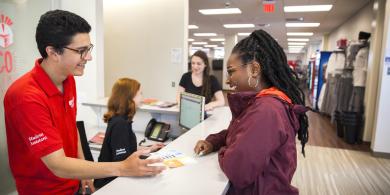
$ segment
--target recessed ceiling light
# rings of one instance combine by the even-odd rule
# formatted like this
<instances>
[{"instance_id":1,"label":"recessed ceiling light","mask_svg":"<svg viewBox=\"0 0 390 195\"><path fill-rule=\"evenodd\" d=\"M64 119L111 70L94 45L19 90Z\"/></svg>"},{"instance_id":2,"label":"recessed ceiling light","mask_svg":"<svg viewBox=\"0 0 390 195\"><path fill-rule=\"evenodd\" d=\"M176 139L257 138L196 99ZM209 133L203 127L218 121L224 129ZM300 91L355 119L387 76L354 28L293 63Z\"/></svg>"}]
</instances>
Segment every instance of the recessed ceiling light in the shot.
<instances>
[{"instance_id":1,"label":"recessed ceiling light","mask_svg":"<svg viewBox=\"0 0 390 195\"><path fill-rule=\"evenodd\" d=\"M226 28L253 28L256 26L253 24L224 24L223 26Z\"/></svg>"},{"instance_id":2,"label":"recessed ceiling light","mask_svg":"<svg viewBox=\"0 0 390 195\"><path fill-rule=\"evenodd\" d=\"M225 39L223 38L211 38L210 41L225 41Z\"/></svg>"},{"instance_id":3,"label":"recessed ceiling light","mask_svg":"<svg viewBox=\"0 0 390 195\"><path fill-rule=\"evenodd\" d=\"M217 47L219 45L204 45L204 47L209 47L209 48L213 47Z\"/></svg>"},{"instance_id":4,"label":"recessed ceiling light","mask_svg":"<svg viewBox=\"0 0 390 195\"><path fill-rule=\"evenodd\" d=\"M206 42L192 42L193 45L206 45L208 43Z\"/></svg>"},{"instance_id":5,"label":"recessed ceiling light","mask_svg":"<svg viewBox=\"0 0 390 195\"><path fill-rule=\"evenodd\" d=\"M194 39L189 38L188 41L190 42L194 41Z\"/></svg>"},{"instance_id":6,"label":"recessed ceiling light","mask_svg":"<svg viewBox=\"0 0 390 195\"><path fill-rule=\"evenodd\" d=\"M188 29L197 29L200 28L196 25L188 25Z\"/></svg>"},{"instance_id":7,"label":"recessed ceiling light","mask_svg":"<svg viewBox=\"0 0 390 195\"><path fill-rule=\"evenodd\" d=\"M293 50L289 49L288 52L301 52L302 50L301 49L297 50Z\"/></svg>"},{"instance_id":8,"label":"recessed ceiling light","mask_svg":"<svg viewBox=\"0 0 390 195\"><path fill-rule=\"evenodd\" d=\"M221 42L222 45L226 44L224 43L226 42Z\"/></svg>"},{"instance_id":9,"label":"recessed ceiling light","mask_svg":"<svg viewBox=\"0 0 390 195\"><path fill-rule=\"evenodd\" d=\"M289 51L300 51L304 48L289 48Z\"/></svg>"},{"instance_id":10,"label":"recessed ceiling light","mask_svg":"<svg viewBox=\"0 0 390 195\"><path fill-rule=\"evenodd\" d=\"M248 36L252 33L238 33L238 36Z\"/></svg>"},{"instance_id":11,"label":"recessed ceiling light","mask_svg":"<svg viewBox=\"0 0 390 195\"><path fill-rule=\"evenodd\" d=\"M320 26L320 23L286 23L285 26L288 27L316 27Z\"/></svg>"},{"instance_id":12,"label":"recessed ceiling light","mask_svg":"<svg viewBox=\"0 0 390 195\"><path fill-rule=\"evenodd\" d=\"M217 36L217 34L215 33L194 33L194 36Z\"/></svg>"},{"instance_id":13,"label":"recessed ceiling light","mask_svg":"<svg viewBox=\"0 0 390 195\"><path fill-rule=\"evenodd\" d=\"M312 32L287 32L287 36L311 36L315 33Z\"/></svg>"},{"instance_id":14,"label":"recessed ceiling light","mask_svg":"<svg viewBox=\"0 0 390 195\"><path fill-rule=\"evenodd\" d=\"M304 53L301 51L288 51L288 53Z\"/></svg>"},{"instance_id":15,"label":"recessed ceiling light","mask_svg":"<svg viewBox=\"0 0 390 195\"><path fill-rule=\"evenodd\" d=\"M287 41L294 41L303 42L307 42L310 40L307 38L288 38Z\"/></svg>"},{"instance_id":16,"label":"recessed ceiling light","mask_svg":"<svg viewBox=\"0 0 390 195\"><path fill-rule=\"evenodd\" d=\"M302 42L288 42L288 45L306 45L306 43Z\"/></svg>"},{"instance_id":17,"label":"recessed ceiling light","mask_svg":"<svg viewBox=\"0 0 390 195\"><path fill-rule=\"evenodd\" d=\"M331 10L331 9L333 5L308 5L304 6L284 6L284 12L312 12L327 11Z\"/></svg>"},{"instance_id":18,"label":"recessed ceiling light","mask_svg":"<svg viewBox=\"0 0 390 195\"><path fill-rule=\"evenodd\" d=\"M203 47L198 47L194 46L196 47L192 46L191 45L191 49L203 49Z\"/></svg>"},{"instance_id":19,"label":"recessed ceiling light","mask_svg":"<svg viewBox=\"0 0 390 195\"><path fill-rule=\"evenodd\" d=\"M220 9L202 9L198 10L201 14L206 15L213 15L230 14L241 14L241 10L238 8L224 8Z\"/></svg>"},{"instance_id":20,"label":"recessed ceiling light","mask_svg":"<svg viewBox=\"0 0 390 195\"><path fill-rule=\"evenodd\" d=\"M304 48L304 45L290 45L287 47L292 48Z\"/></svg>"}]
</instances>

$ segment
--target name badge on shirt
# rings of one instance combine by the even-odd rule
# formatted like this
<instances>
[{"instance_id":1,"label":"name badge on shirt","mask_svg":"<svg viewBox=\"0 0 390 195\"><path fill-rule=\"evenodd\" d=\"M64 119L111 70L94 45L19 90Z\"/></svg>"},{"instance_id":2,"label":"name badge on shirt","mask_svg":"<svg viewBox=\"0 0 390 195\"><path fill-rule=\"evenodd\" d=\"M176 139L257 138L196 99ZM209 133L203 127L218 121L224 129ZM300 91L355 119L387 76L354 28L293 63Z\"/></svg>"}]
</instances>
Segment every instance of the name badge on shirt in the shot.
<instances>
[{"instance_id":1,"label":"name badge on shirt","mask_svg":"<svg viewBox=\"0 0 390 195\"><path fill-rule=\"evenodd\" d=\"M126 152L126 149L124 148L120 148L116 150L116 156L123 154L127 153Z\"/></svg>"}]
</instances>

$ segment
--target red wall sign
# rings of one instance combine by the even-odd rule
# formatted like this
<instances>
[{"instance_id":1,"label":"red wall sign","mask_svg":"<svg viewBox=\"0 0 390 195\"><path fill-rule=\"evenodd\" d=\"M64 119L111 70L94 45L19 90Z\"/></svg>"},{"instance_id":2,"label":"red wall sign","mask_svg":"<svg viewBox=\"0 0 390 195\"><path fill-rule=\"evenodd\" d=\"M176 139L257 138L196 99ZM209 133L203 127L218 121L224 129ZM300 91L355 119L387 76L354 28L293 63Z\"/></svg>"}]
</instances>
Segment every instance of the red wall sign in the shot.
<instances>
[{"instance_id":1,"label":"red wall sign","mask_svg":"<svg viewBox=\"0 0 390 195\"><path fill-rule=\"evenodd\" d=\"M0 54L0 74L3 73L9 73L12 71L13 67L13 58L11 53L7 48L11 45L12 45L14 41L13 38L13 33L11 28L12 24L13 24L11 19L7 16L3 14L0 14L0 49L1 47Z\"/></svg>"}]
</instances>

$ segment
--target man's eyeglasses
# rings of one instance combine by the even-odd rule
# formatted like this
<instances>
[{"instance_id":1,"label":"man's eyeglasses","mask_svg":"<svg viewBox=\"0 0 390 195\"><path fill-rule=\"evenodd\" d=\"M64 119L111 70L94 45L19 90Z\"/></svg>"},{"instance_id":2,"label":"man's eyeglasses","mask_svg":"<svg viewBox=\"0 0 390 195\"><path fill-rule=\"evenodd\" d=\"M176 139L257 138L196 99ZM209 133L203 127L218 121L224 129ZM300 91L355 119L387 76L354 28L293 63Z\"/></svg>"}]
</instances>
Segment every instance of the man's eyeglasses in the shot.
<instances>
[{"instance_id":1,"label":"man's eyeglasses","mask_svg":"<svg viewBox=\"0 0 390 195\"><path fill-rule=\"evenodd\" d=\"M81 59L85 59L88 53L89 54L91 52L94 46L95 45L91 44L90 45L84 48L79 49L75 49L67 47L63 47L65 48L73 51L78 53L79 54L80 54Z\"/></svg>"}]
</instances>

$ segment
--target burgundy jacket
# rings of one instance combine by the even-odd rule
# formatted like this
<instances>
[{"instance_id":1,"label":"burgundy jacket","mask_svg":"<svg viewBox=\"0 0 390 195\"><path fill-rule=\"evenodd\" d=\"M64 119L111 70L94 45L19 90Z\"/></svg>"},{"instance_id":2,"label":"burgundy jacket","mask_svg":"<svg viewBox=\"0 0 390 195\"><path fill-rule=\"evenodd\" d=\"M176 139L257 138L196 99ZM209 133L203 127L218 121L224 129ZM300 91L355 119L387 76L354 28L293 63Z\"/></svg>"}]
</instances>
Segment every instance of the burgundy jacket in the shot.
<instances>
[{"instance_id":1,"label":"burgundy jacket","mask_svg":"<svg viewBox=\"0 0 390 195\"><path fill-rule=\"evenodd\" d=\"M290 104L275 96L256 97L256 92L242 92L228 95L229 104L232 114L232 119L228 128L216 134L210 135L205 139L214 146L214 151L219 151L219 163L221 168L229 179L230 187L227 193L229 195L240 195L299 194L298 189L291 185L291 181L297 166L297 155L295 137L299 127L298 115L306 111L305 107L297 105Z\"/></svg>"}]
</instances>

